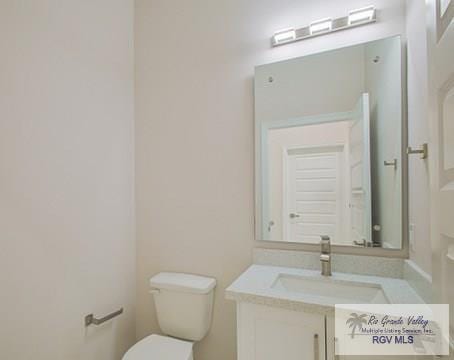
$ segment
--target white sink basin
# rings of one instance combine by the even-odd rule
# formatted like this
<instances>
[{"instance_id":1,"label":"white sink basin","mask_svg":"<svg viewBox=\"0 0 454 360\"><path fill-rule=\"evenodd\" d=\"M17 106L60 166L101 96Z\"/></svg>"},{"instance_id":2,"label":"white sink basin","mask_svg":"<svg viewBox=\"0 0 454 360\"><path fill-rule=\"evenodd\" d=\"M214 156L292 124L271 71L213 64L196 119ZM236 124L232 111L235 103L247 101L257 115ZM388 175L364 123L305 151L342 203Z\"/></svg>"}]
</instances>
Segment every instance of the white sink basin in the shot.
<instances>
[{"instance_id":1,"label":"white sink basin","mask_svg":"<svg viewBox=\"0 0 454 360\"><path fill-rule=\"evenodd\" d=\"M318 276L316 277L291 275L287 274L279 274L275 282L273 283L272 288L288 292L303 294L318 301L322 301L333 305L338 304L372 303L383 304L389 303L380 285L365 283L353 282Z\"/></svg>"}]
</instances>

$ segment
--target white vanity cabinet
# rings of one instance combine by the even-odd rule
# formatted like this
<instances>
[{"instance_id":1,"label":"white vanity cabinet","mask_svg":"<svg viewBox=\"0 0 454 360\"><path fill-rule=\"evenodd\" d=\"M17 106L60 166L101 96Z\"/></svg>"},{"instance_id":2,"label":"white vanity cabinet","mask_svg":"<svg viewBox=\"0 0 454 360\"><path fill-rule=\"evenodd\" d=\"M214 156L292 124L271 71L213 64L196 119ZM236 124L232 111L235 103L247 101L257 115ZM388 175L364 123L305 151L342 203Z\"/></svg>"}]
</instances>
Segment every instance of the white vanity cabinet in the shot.
<instances>
[{"instance_id":1,"label":"white vanity cabinet","mask_svg":"<svg viewBox=\"0 0 454 360\"><path fill-rule=\"evenodd\" d=\"M304 269L262 265L252 265L233 282L226 290L226 298L235 301L237 305L237 332L238 360L384 360L428 360L420 356L382 356L378 355L344 356L335 355L335 304L350 301L360 300L366 303L385 300L392 304L403 298L409 303L423 303L408 283L400 279L340 273L336 273L331 277L323 277L316 271ZM374 348L372 354L379 353Z\"/></svg>"},{"instance_id":2,"label":"white vanity cabinet","mask_svg":"<svg viewBox=\"0 0 454 360\"><path fill-rule=\"evenodd\" d=\"M237 302L237 311L238 360L359 360L382 360L384 356L335 356L334 317L319 314L290 310L244 302ZM414 356L386 356L386 360L415 360ZM424 356L419 360L428 360Z\"/></svg>"},{"instance_id":3,"label":"white vanity cabinet","mask_svg":"<svg viewBox=\"0 0 454 360\"><path fill-rule=\"evenodd\" d=\"M413 356L379 356L381 355L374 356L370 355L370 356L363 355L359 356L335 355L335 335L334 316L326 316L326 342L327 346L326 349L327 355L326 360L429 360L429 357ZM431 357L430 360L434 360Z\"/></svg>"},{"instance_id":4,"label":"white vanity cabinet","mask_svg":"<svg viewBox=\"0 0 454 360\"><path fill-rule=\"evenodd\" d=\"M242 302L239 302L237 306L238 350L238 360L325 360L325 317L317 314L293 311L272 307Z\"/></svg>"}]
</instances>

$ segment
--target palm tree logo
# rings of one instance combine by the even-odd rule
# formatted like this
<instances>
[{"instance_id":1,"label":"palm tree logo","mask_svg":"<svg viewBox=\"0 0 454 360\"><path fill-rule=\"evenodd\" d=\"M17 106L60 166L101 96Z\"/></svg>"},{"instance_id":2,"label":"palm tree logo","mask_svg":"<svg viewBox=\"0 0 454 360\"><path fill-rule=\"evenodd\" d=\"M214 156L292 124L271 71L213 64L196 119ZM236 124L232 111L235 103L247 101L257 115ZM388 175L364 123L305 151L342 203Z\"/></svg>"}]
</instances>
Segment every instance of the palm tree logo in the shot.
<instances>
[{"instance_id":1,"label":"palm tree logo","mask_svg":"<svg viewBox=\"0 0 454 360\"><path fill-rule=\"evenodd\" d=\"M347 326L348 324L350 328L352 328L351 338L353 339L355 335L357 328L362 328L360 327L364 324L368 324L365 318L367 317L367 314L365 314L359 315L355 313L351 313L350 316L351 316L346 322Z\"/></svg>"}]
</instances>

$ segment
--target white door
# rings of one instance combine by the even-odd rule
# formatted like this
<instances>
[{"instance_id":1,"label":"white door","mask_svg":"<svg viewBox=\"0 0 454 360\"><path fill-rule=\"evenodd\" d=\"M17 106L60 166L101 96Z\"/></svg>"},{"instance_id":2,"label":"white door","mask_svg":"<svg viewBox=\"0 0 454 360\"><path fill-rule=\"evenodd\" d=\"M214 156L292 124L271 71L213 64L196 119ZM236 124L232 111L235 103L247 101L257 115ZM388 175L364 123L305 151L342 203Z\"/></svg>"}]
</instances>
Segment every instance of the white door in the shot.
<instances>
[{"instance_id":1,"label":"white door","mask_svg":"<svg viewBox=\"0 0 454 360\"><path fill-rule=\"evenodd\" d=\"M430 131L429 158L431 193L431 219L432 267L434 302L447 303L451 305L450 317L451 340L454 334L454 288L453 284L454 266L454 24L453 20L454 10L454 0L427 0L427 31L429 75L429 127Z\"/></svg>"},{"instance_id":2,"label":"white door","mask_svg":"<svg viewBox=\"0 0 454 360\"><path fill-rule=\"evenodd\" d=\"M340 216L342 197L342 161L343 145L337 146L327 146L292 149L286 150L284 161L286 169L284 185L286 187L283 206L284 239L288 241L319 244L321 235L328 235L334 243L339 238Z\"/></svg>"},{"instance_id":3,"label":"white door","mask_svg":"<svg viewBox=\"0 0 454 360\"><path fill-rule=\"evenodd\" d=\"M325 360L325 318L321 315L287 310L248 303L239 303L237 307L238 360Z\"/></svg>"},{"instance_id":4,"label":"white door","mask_svg":"<svg viewBox=\"0 0 454 360\"><path fill-rule=\"evenodd\" d=\"M351 182L350 201L349 205L351 214L351 240L356 244L364 244L372 241L372 233L371 224L372 220L371 207L371 183L370 150L370 121L369 98L368 94L363 94L358 103L355 110L355 116L350 127L349 140L350 174Z\"/></svg>"}]
</instances>

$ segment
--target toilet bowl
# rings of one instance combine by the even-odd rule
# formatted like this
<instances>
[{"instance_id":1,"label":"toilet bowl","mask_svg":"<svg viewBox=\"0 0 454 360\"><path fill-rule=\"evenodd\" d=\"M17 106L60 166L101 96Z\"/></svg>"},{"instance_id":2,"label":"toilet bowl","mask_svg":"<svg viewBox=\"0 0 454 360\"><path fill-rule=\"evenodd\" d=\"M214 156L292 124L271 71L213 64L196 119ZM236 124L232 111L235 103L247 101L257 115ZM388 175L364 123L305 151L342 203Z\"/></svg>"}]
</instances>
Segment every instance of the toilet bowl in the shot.
<instances>
[{"instance_id":1,"label":"toilet bowl","mask_svg":"<svg viewBox=\"0 0 454 360\"><path fill-rule=\"evenodd\" d=\"M192 350L194 342L199 341L205 337L211 325L214 294L214 289L216 285L216 279L197 275L178 273L165 273L157 274L150 279L151 293L153 294L158 321L160 327L165 336L153 334L143 339L130 348L124 356L122 360L193 360L193 354Z\"/></svg>"},{"instance_id":2,"label":"toilet bowl","mask_svg":"<svg viewBox=\"0 0 454 360\"><path fill-rule=\"evenodd\" d=\"M193 354L192 349L193 343L172 338L153 334L143 339L137 343L124 355L123 360L193 360Z\"/></svg>"}]
</instances>

